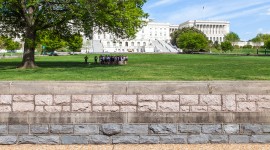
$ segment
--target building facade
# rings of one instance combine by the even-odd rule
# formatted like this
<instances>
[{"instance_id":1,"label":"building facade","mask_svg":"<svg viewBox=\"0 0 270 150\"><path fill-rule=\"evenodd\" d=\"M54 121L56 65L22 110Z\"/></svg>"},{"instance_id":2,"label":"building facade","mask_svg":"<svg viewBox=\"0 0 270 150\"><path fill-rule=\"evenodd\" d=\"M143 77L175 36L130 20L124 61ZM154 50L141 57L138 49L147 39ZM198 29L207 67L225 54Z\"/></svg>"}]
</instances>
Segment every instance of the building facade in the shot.
<instances>
[{"instance_id":1,"label":"building facade","mask_svg":"<svg viewBox=\"0 0 270 150\"><path fill-rule=\"evenodd\" d=\"M227 21L211 21L195 20L192 20L185 22L179 25L179 27L180 29L186 27L195 27L195 28L200 30L201 31L207 36L208 40L212 41L213 43L216 41L218 41L220 43L224 41L224 36L230 32L230 23Z\"/></svg>"},{"instance_id":2,"label":"building facade","mask_svg":"<svg viewBox=\"0 0 270 150\"><path fill-rule=\"evenodd\" d=\"M84 39L84 44L82 52L118 52L116 53L123 52L176 52L178 51L175 49L169 44L170 40L170 34L174 31L178 29L178 25L172 25L168 23L161 23L153 22L152 20L148 20L148 21L147 25L140 29L137 33L135 38L133 39L118 39L111 34L109 33L94 33L92 42L90 41L85 38Z\"/></svg>"}]
</instances>

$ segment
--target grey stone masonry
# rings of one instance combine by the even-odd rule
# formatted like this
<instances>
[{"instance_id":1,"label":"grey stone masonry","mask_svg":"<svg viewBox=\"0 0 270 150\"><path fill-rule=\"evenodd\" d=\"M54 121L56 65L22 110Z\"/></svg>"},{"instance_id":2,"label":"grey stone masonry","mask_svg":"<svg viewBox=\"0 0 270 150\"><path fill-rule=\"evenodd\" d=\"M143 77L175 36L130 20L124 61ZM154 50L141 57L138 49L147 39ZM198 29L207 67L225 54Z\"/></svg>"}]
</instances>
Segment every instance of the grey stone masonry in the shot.
<instances>
[{"instance_id":1,"label":"grey stone masonry","mask_svg":"<svg viewBox=\"0 0 270 150\"><path fill-rule=\"evenodd\" d=\"M149 130L150 128L151 133L156 134L175 134L177 133L177 129L176 125L172 124L152 124L154 125L150 125Z\"/></svg>"},{"instance_id":2,"label":"grey stone masonry","mask_svg":"<svg viewBox=\"0 0 270 150\"><path fill-rule=\"evenodd\" d=\"M194 124L131 124L123 123L115 124L111 123L107 124L95 124L89 123L87 124L69 124L65 125L59 124L47 124L13 125L2 125L2 132L0 135L0 144L206 144L211 143L215 144L226 143L236 144L245 143L270 143L270 136L268 130L270 124Z\"/></svg>"}]
</instances>

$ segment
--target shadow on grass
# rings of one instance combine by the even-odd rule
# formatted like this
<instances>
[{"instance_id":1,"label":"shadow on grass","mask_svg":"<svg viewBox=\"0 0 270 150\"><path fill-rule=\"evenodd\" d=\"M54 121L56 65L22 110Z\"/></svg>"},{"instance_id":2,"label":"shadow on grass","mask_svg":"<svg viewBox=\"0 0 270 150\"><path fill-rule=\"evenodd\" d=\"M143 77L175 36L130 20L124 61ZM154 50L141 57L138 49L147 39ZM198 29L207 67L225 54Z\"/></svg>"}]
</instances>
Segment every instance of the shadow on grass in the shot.
<instances>
[{"instance_id":1,"label":"shadow on grass","mask_svg":"<svg viewBox=\"0 0 270 150\"><path fill-rule=\"evenodd\" d=\"M45 62L36 62L37 66L41 68L67 68L65 69L72 68L88 68L105 67L121 67L121 65L104 65L92 63L86 64L82 62L66 62L60 61L62 62L57 61L53 61L47 62L43 61ZM20 65L20 62L0 62L0 70L15 69Z\"/></svg>"}]
</instances>

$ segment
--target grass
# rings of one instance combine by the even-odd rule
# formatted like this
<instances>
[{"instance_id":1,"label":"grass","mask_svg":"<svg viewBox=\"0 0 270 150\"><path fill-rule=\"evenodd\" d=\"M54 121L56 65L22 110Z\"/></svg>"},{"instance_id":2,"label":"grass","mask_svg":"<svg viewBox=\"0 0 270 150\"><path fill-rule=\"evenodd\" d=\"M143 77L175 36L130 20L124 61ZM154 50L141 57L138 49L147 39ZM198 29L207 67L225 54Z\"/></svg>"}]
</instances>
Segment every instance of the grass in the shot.
<instances>
[{"instance_id":1,"label":"grass","mask_svg":"<svg viewBox=\"0 0 270 150\"><path fill-rule=\"evenodd\" d=\"M135 81L139 80L143 81L159 81L163 80L167 81L188 80L192 81L201 80L270 80L270 66L269 68L270 57L264 56L240 56L218 55L191 55L169 54L128 54L129 58L128 64L124 66L113 66L97 65L93 64L87 65L83 63L84 59L83 60L84 55L64 56L52 56L36 57L36 61L39 68L35 69L22 70L15 67L21 62L21 58L5 59L0 59L0 80L60 80L95 81ZM93 61L94 55L88 55L92 63Z\"/></svg>"}]
</instances>

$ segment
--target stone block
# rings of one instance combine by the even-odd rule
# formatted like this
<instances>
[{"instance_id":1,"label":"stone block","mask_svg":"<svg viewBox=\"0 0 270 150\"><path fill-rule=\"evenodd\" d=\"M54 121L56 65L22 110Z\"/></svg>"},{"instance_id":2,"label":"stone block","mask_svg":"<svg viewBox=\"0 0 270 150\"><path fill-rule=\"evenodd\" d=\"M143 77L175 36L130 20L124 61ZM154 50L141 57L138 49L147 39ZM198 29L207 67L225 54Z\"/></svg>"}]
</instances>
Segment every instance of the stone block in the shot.
<instances>
[{"instance_id":1,"label":"stone block","mask_svg":"<svg viewBox=\"0 0 270 150\"><path fill-rule=\"evenodd\" d=\"M79 136L65 135L66 136L61 136L60 138L61 140L61 144L67 145L68 143L68 145L75 144L88 144L88 137L86 136Z\"/></svg>"},{"instance_id":2,"label":"stone block","mask_svg":"<svg viewBox=\"0 0 270 150\"><path fill-rule=\"evenodd\" d=\"M1 105L5 104L3 105L7 104L11 104L12 100L12 96L10 95L0 95L0 103Z\"/></svg>"},{"instance_id":3,"label":"stone block","mask_svg":"<svg viewBox=\"0 0 270 150\"><path fill-rule=\"evenodd\" d=\"M148 125L136 125L124 124L123 127L122 133L127 134L139 134L137 135L144 134L148 134Z\"/></svg>"},{"instance_id":4,"label":"stone block","mask_svg":"<svg viewBox=\"0 0 270 150\"><path fill-rule=\"evenodd\" d=\"M263 133L270 133L270 125L262 125L262 129Z\"/></svg>"},{"instance_id":5,"label":"stone block","mask_svg":"<svg viewBox=\"0 0 270 150\"><path fill-rule=\"evenodd\" d=\"M172 135L170 136L160 136L160 143L163 144L186 144L187 142L187 135Z\"/></svg>"},{"instance_id":6,"label":"stone block","mask_svg":"<svg viewBox=\"0 0 270 150\"><path fill-rule=\"evenodd\" d=\"M14 95L13 97L13 101L17 102L20 101L22 102L23 100L23 102L28 101L33 101L34 99L34 95Z\"/></svg>"},{"instance_id":7,"label":"stone block","mask_svg":"<svg viewBox=\"0 0 270 150\"><path fill-rule=\"evenodd\" d=\"M157 110L157 106L156 102L139 102L138 105L138 111L145 112L155 112Z\"/></svg>"},{"instance_id":8,"label":"stone block","mask_svg":"<svg viewBox=\"0 0 270 150\"><path fill-rule=\"evenodd\" d=\"M0 105L0 112L11 112L11 106L9 105Z\"/></svg>"},{"instance_id":9,"label":"stone block","mask_svg":"<svg viewBox=\"0 0 270 150\"><path fill-rule=\"evenodd\" d=\"M30 125L30 133L35 134L48 134L49 132L49 126L47 125Z\"/></svg>"},{"instance_id":10,"label":"stone block","mask_svg":"<svg viewBox=\"0 0 270 150\"><path fill-rule=\"evenodd\" d=\"M241 95L236 95L236 101L239 102L247 102L248 100L248 96L247 95L239 94Z\"/></svg>"},{"instance_id":11,"label":"stone block","mask_svg":"<svg viewBox=\"0 0 270 150\"><path fill-rule=\"evenodd\" d=\"M90 103L91 102L92 96L90 95L72 95L72 102L77 103L84 103L82 102Z\"/></svg>"},{"instance_id":12,"label":"stone block","mask_svg":"<svg viewBox=\"0 0 270 150\"><path fill-rule=\"evenodd\" d=\"M153 102L162 101L162 95L138 95L138 98L140 102Z\"/></svg>"},{"instance_id":13,"label":"stone block","mask_svg":"<svg viewBox=\"0 0 270 150\"><path fill-rule=\"evenodd\" d=\"M35 109L33 102L13 102L12 107L14 112L30 112L34 111L34 107Z\"/></svg>"},{"instance_id":14,"label":"stone block","mask_svg":"<svg viewBox=\"0 0 270 150\"><path fill-rule=\"evenodd\" d=\"M213 125L202 125L202 133L209 134L221 134L222 132L222 126L220 124L217 124Z\"/></svg>"},{"instance_id":15,"label":"stone block","mask_svg":"<svg viewBox=\"0 0 270 150\"><path fill-rule=\"evenodd\" d=\"M258 107L258 111L270 111L270 102L257 102Z\"/></svg>"},{"instance_id":16,"label":"stone block","mask_svg":"<svg viewBox=\"0 0 270 150\"><path fill-rule=\"evenodd\" d=\"M190 106L180 106L180 112L190 112Z\"/></svg>"},{"instance_id":17,"label":"stone block","mask_svg":"<svg viewBox=\"0 0 270 150\"><path fill-rule=\"evenodd\" d=\"M161 112L179 112L179 102L158 102L158 110L156 111Z\"/></svg>"},{"instance_id":18,"label":"stone block","mask_svg":"<svg viewBox=\"0 0 270 150\"><path fill-rule=\"evenodd\" d=\"M184 124L180 124L178 127L179 132L184 133L185 133L200 134L201 132L201 125L194 125Z\"/></svg>"},{"instance_id":19,"label":"stone block","mask_svg":"<svg viewBox=\"0 0 270 150\"><path fill-rule=\"evenodd\" d=\"M269 102L270 100L270 95L248 95L248 101L259 102Z\"/></svg>"},{"instance_id":20,"label":"stone block","mask_svg":"<svg viewBox=\"0 0 270 150\"><path fill-rule=\"evenodd\" d=\"M113 104L116 105L137 105L137 95L114 95Z\"/></svg>"},{"instance_id":21,"label":"stone block","mask_svg":"<svg viewBox=\"0 0 270 150\"><path fill-rule=\"evenodd\" d=\"M44 112L44 106L35 106L35 112Z\"/></svg>"},{"instance_id":22,"label":"stone block","mask_svg":"<svg viewBox=\"0 0 270 150\"><path fill-rule=\"evenodd\" d=\"M5 134L9 133L8 132L8 126L6 125L0 125L0 135Z\"/></svg>"},{"instance_id":23,"label":"stone block","mask_svg":"<svg viewBox=\"0 0 270 150\"><path fill-rule=\"evenodd\" d=\"M229 135L229 143L232 144L238 144L245 143L249 143L250 137L247 135Z\"/></svg>"},{"instance_id":24,"label":"stone block","mask_svg":"<svg viewBox=\"0 0 270 150\"><path fill-rule=\"evenodd\" d=\"M17 142L17 136L0 136L0 144L3 145L7 145L16 144Z\"/></svg>"},{"instance_id":25,"label":"stone block","mask_svg":"<svg viewBox=\"0 0 270 150\"><path fill-rule=\"evenodd\" d=\"M207 112L208 111L208 107L206 106L191 106L191 112Z\"/></svg>"},{"instance_id":26,"label":"stone block","mask_svg":"<svg viewBox=\"0 0 270 150\"><path fill-rule=\"evenodd\" d=\"M187 140L189 144L207 144L209 141L209 136L204 134L200 134L202 135L189 135Z\"/></svg>"},{"instance_id":27,"label":"stone block","mask_svg":"<svg viewBox=\"0 0 270 150\"><path fill-rule=\"evenodd\" d=\"M52 105L53 103L53 96L51 95L35 95L35 105Z\"/></svg>"},{"instance_id":28,"label":"stone block","mask_svg":"<svg viewBox=\"0 0 270 150\"><path fill-rule=\"evenodd\" d=\"M242 128L242 132L245 134L258 134L262 133L262 125L258 124L244 124L240 127Z\"/></svg>"},{"instance_id":29,"label":"stone block","mask_svg":"<svg viewBox=\"0 0 270 150\"><path fill-rule=\"evenodd\" d=\"M91 112L91 104L89 103L72 103L72 112Z\"/></svg>"},{"instance_id":30,"label":"stone block","mask_svg":"<svg viewBox=\"0 0 270 150\"><path fill-rule=\"evenodd\" d=\"M136 112L137 111L137 107L135 106L120 106L120 112Z\"/></svg>"},{"instance_id":31,"label":"stone block","mask_svg":"<svg viewBox=\"0 0 270 150\"><path fill-rule=\"evenodd\" d=\"M180 105L198 105L199 103L199 96L197 95L180 95Z\"/></svg>"},{"instance_id":32,"label":"stone block","mask_svg":"<svg viewBox=\"0 0 270 150\"><path fill-rule=\"evenodd\" d=\"M97 125L74 125L74 134L81 135L86 135L95 134L99 134L99 126Z\"/></svg>"},{"instance_id":33,"label":"stone block","mask_svg":"<svg viewBox=\"0 0 270 150\"><path fill-rule=\"evenodd\" d=\"M239 124L227 124L223 126L224 128L224 132L227 134L238 134L240 132L240 128Z\"/></svg>"},{"instance_id":34,"label":"stone block","mask_svg":"<svg viewBox=\"0 0 270 150\"><path fill-rule=\"evenodd\" d=\"M104 106L103 108L105 112L119 112L120 110L119 106Z\"/></svg>"},{"instance_id":35,"label":"stone block","mask_svg":"<svg viewBox=\"0 0 270 150\"><path fill-rule=\"evenodd\" d=\"M177 132L177 126L173 124L153 124L149 126L149 128L151 132L151 133L156 134L176 134Z\"/></svg>"},{"instance_id":36,"label":"stone block","mask_svg":"<svg viewBox=\"0 0 270 150\"><path fill-rule=\"evenodd\" d=\"M19 136L18 139L18 144L38 144L38 140L37 136L25 135L21 136Z\"/></svg>"},{"instance_id":37,"label":"stone block","mask_svg":"<svg viewBox=\"0 0 270 150\"><path fill-rule=\"evenodd\" d=\"M95 112L102 112L103 111L103 107L101 106L92 106L93 111L92 109L92 111Z\"/></svg>"},{"instance_id":38,"label":"stone block","mask_svg":"<svg viewBox=\"0 0 270 150\"><path fill-rule=\"evenodd\" d=\"M139 136L113 136L112 139L112 144L138 144L140 143L140 139Z\"/></svg>"},{"instance_id":39,"label":"stone block","mask_svg":"<svg viewBox=\"0 0 270 150\"><path fill-rule=\"evenodd\" d=\"M8 126L9 130L9 134L28 134L29 132L29 126L27 125L10 125Z\"/></svg>"},{"instance_id":40,"label":"stone block","mask_svg":"<svg viewBox=\"0 0 270 150\"><path fill-rule=\"evenodd\" d=\"M256 111L256 103L254 102L238 102L237 105L237 111L244 112L249 112L254 111L252 112Z\"/></svg>"},{"instance_id":41,"label":"stone block","mask_svg":"<svg viewBox=\"0 0 270 150\"><path fill-rule=\"evenodd\" d=\"M110 137L103 135L92 135L88 137L89 139L88 143L91 144L111 144Z\"/></svg>"},{"instance_id":42,"label":"stone block","mask_svg":"<svg viewBox=\"0 0 270 150\"><path fill-rule=\"evenodd\" d=\"M62 110L62 106L44 106L44 112L61 112Z\"/></svg>"},{"instance_id":43,"label":"stone block","mask_svg":"<svg viewBox=\"0 0 270 150\"><path fill-rule=\"evenodd\" d=\"M158 144L159 142L159 137L157 136L140 136L140 144Z\"/></svg>"},{"instance_id":44,"label":"stone block","mask_svg":"<svg viewBox=\"0 0 270 150\"><path fill-rule=\"evenodd\" d=\"M236 111L236 96L234 95L222 95L222 103L223 101L222 106L222 110L225 111Z\"/></svg>"},{"instance_id":45,"label":"stone block","mask_svg":"<svg viewBox=\"0 0 270 150\"><path fill-rule=\"evenodd\" d=\"M71 112L71 107L69 106L62 106L62 111L65 112Z\"/></svg>"},{"instance_id":46,"label":"stone block","mask_svg":"<svg viewBox=\"0 0 270 150\"><path fill-rule=\"evenodd\" d=\"M38 136L38 139L39 143L37 144L60 144L60 140L59 136L50 135L48 136Z\"/></svg>"},{"instance_id":47,"label":"stone block","mask_svg":"<svg viewBox=\"0 0 270 150\"><path fill-rule=\"evenodd\" d=\"M95 105L100 105L105 106L112 105L112 95L93 95L92 103L95 107Z\"/></svg>"},{"instance_id":48,"label":"stone block","mask_svg":"<svg viewBox=\"0 0 270 150\"><path fill-rule=\"evenodd\" d=\"M73 132L73 125L51 125L50 128L50 133L55 134L72 134Z\"/></svg>"},{"instance_id":49,"label":"stone block","mask_svg":"<svg viewBox=\"0 0 270 150\"><path fill-rule=\"evenodd\" d=\"M221 112L222 108L221 110L221 106L208 106L208 112Z\"/></svg>"},{"instance_id":50,"label":"stone block","mask_svg":"<svg viewBox=\"0 0 270 150\"><path fill-rule=\"evenodd\" d=\"M71 99L71 95L54 95L54 105L70 105Z\"/></svg>"},{"instance_id":51,"label":"stone block","mask_svg":"<svg viewBox=\"0 0 270 150\"><path fill-rule=\"evenodd\" d=\"M180 96L178 95L163 95L163 101L172 101L179 102L180 98Z\"/></svg>"},{"instance_id":52,"label":"stone block","mask_svg":"<svg viewBox=\"0 0 270 150\"><path fill-rule=\"evenodd\" d=\"M270 143L270 135L266 134L268 135L252 135L250 139L250 142L255 143Z\"/></svg>"},{"instance_id":53,"label":"stone block","mask_svg":"<svg viewBox=\"0 0 270 150\"><path fill-rule=\"evenodd\" d=\"M112 136L110 135L115 135L121 133L121 126L117 124L102 124L101 127L101 132L105 135Z\"/></svg>"},{"instance_id":54,"label":"stone block","mask_svg":"<svg viewBox=\"0 0 270 150\"><path fill-rule=\"evenodd\" d=\"M224 143L228 143L229 140L228 135L211 135L210 134L209 139L211 143L217 143L219 144Z\"/></svg>"},{"instance_id":55,"label":"stone block","mask_svg":"<svg viewBox=\"0 0 270 150\"><path fill-rule=\"evenodd\" d=\"M202 105L206 105L211 106L209 105L214 106L221 106L221 95L200 95L200 104Z\"/></svg>"}]
</instances>

